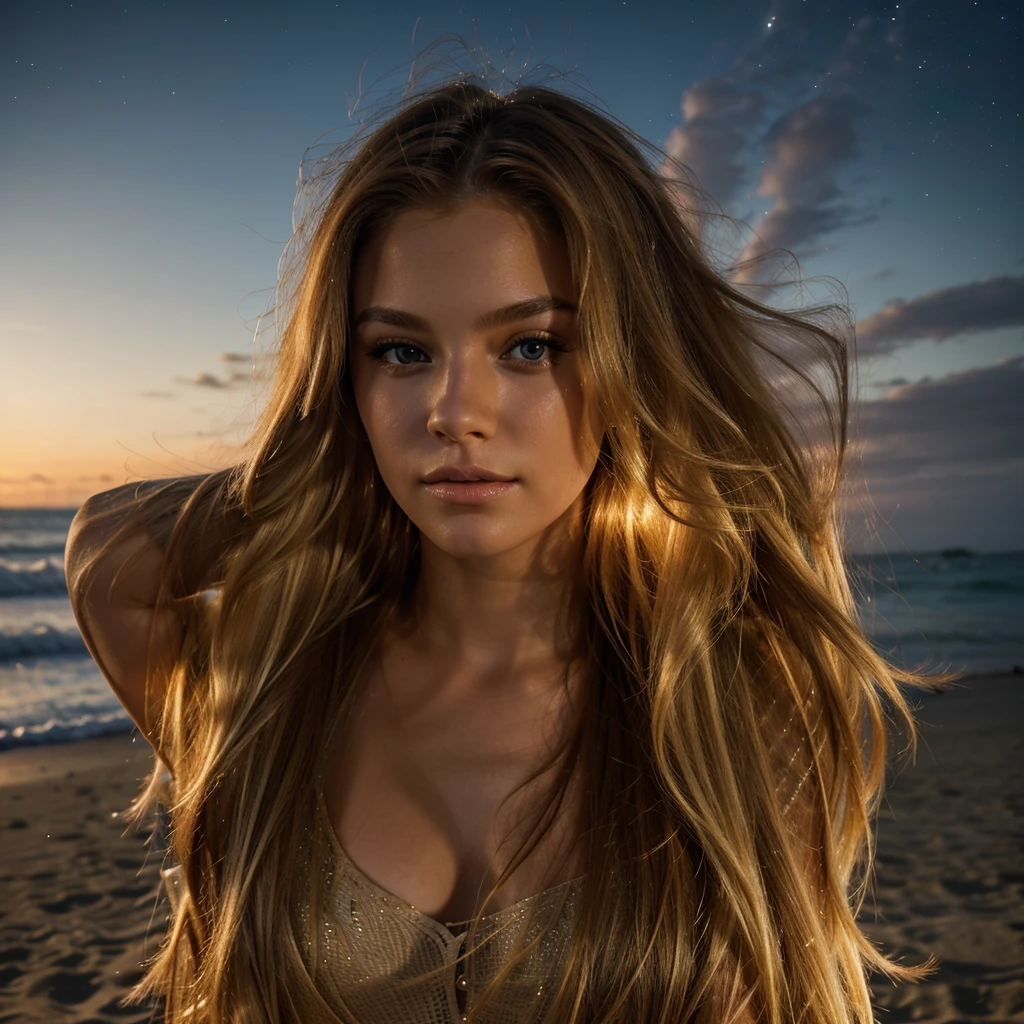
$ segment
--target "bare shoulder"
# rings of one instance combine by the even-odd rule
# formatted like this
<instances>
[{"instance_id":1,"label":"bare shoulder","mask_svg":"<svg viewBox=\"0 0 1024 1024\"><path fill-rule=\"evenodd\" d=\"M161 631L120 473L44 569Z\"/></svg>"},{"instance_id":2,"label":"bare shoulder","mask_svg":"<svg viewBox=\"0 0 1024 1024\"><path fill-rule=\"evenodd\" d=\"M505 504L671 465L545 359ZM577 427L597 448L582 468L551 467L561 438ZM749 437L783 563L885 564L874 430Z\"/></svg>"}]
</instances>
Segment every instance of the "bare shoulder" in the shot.
<instances>
[{"instance_id":1,"label":"bare shoulder","mask_svg":"<svg viewBox=\"0 0 1024 1024\"><path fill-rule=\"evenodd\" d=\"M183 609L173 606L158 614L154 608L165 556L141 528L112 544L118 528L116 522L100 513L110 505L110 496L100 495L91 505L88 501L76 516L69 533L65 556L68 590L73 612L86 646L116 696L150 742L154 743L164 684L180 650L184 636Z\"/></svg>"}]
</instances>

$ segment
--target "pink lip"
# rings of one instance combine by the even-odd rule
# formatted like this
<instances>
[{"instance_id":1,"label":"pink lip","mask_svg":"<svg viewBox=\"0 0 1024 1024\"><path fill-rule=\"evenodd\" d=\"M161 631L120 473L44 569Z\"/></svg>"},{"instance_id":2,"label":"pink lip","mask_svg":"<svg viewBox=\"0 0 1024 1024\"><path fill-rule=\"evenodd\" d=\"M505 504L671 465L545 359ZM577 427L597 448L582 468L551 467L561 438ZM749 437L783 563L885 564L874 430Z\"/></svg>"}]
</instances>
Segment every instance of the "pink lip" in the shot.
<instances>
[{"instance_id":1,"label":"pink lip","mask_svg":"<svg viewBox=\"0 0 1024 1024\"><path fill-rule=\"evenodd\" d=\"M485 480L470 482L460 482L445 480L425 485L427 492L442 501L454 504L481 504L495 499L509 492L518 485L516 480L499 481Z\"/></svg>"},{"instance_id":2,"label":"pink lip","mask_svg":"<svg viewBox=\"0 0 1024 1024\"><path fill-rule=\"evenodd\" d=\"M513 479L476 465L452 465L440 467L427 473L423 481L428 484L446 481L466 482L487 481L498 481L507 482Z\"/></svg>"}]
</instances>

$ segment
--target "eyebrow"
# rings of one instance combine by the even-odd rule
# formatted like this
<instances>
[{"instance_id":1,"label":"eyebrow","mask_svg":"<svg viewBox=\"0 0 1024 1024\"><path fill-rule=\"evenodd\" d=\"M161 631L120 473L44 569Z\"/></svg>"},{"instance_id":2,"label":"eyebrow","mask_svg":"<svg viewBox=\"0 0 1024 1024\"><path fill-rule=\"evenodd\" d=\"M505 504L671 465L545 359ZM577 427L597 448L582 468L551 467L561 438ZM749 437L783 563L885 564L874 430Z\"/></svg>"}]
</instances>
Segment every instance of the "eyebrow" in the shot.
<instances>
[{"instance_id":1,"label":"eyebrow","mask_svg":"<svg viewBox=\"0 0 1024 1024\"><path fill-rule=\"evenodd\" d=\"M576 312L576 306L569 301L550 295L541 295L517 302L483 314L474 319L473 330L483 330L512 323L550 311L561 311ZM429 322L423 317L389 307L379 306L370 306L361 311L355 319L353 328L367 322L378 322L402 328L426 332L430 330Z\"/></svg>"}]
</instances>

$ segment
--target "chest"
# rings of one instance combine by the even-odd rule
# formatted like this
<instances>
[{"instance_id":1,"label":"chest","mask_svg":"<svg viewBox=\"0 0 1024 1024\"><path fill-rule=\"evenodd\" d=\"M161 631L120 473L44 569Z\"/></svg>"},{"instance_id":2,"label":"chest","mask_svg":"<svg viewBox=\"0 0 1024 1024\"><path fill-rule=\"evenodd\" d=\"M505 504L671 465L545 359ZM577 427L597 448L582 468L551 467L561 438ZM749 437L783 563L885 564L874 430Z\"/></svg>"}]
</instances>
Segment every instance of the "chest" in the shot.
<instances>
[{"instance_id":1,"label":"chest","mask_svg":"<svg viewBox=\"0 0 1024 1024\"><path fill-rule=\"evenodd\" d=\"M481 902L526 835L530 815L556 779L554 768L527 782L543 765L568 724L566 704L544 691L511 690L436 698L398 707L372 679L332 760L324 795L329 817L342 847L360 871L381 887L438 921L465 921L479 908L491 913L576 876L580 869L571 847L579 831L579 792L572 785L551 830L484 909Z\"/></svg>"}]
</instances>

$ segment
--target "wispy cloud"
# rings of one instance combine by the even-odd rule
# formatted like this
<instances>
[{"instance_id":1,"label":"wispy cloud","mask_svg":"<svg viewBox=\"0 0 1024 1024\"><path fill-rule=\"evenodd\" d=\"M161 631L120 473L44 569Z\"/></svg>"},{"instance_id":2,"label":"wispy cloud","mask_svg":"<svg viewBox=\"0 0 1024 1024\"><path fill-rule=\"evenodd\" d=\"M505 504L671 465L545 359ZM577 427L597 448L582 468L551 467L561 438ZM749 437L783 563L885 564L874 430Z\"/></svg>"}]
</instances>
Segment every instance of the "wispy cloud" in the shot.
<instances>
[{"instance_id":1,"label":"wispy cloud","mask_svg":"<svg viewBox=\"0 0 1024 1024\"><path fill-rule=\"evenodd\" d=\"M773 204L757 227L757 237L745 249L740 258L740 263L771 249L785 249L802 255L821 237L849 225L864 223L878 216L875 212L857 208L839 188L838 173L859 156L856 123L867 110L862 103L850 94L811 99L778 118L764 138L769 159L762 172L758 195L774 198Z\"/></svg>"},{"instance_id":2,"label":"wispy cloud","mask_svg":"<svg viewBox=\"0 0 1024 1024\"><path fill-rule=\"evenodd\" d=\"M141 397L161 399L170 399L176 397L173 392L162 391L158 390L148 390L139 394Z\"/></svg>"},{"instance_id":3,"label":"wispy cloud","mask_svg":"<svg viewBox=\"0 0 1024 1024\"><path fill-rule=\"evenodd\" d=\"M876 474L903 478L908 471L919 472L941 464L947 471L979 473L1007 459L1024 459L1024 356L1013 356L993 364L947 375L939 379L893 385L882 399L864 403L860 409L860 432Z\"/></svg>"},{"instance_id":4,"label":"wispy cloud","mask_svg":"<svg viewBox=\"0 0 1024 1024\"><path fill-rule=\"evenodd\" d=\"M876 354L889 352L902 345L924 339L940 341L965 334L1024 325L1024 276L1003 275L985 280L940 289L909 301L894 300L878 312L859 322L857 326L858 347L860 354Z\"/></svg>"},{"instance_id":5,"label":"wispy cloud","mask_svg":"<svg viewBox=\"0 0 1024 1024\"><path fill-rule=\"evenodd\" d=\"M690 168L701 185L719 204L726 205L740 193L746 175L745 162L740 159L764 117L766 100L762 92L752 88L744 88L727 75L696 82L683 93L682 104L683 123L672 130L665 146L666 154Z\"/></svg>"},{"instance_id":6,"label":"wispy cloud","mask_svg":"<svg viewBox=\"0 0 1024 1024\"><path fill-rule=\"evenodd\" d=\"M207 372L201 372L190 378L181 377L177 378L178 382L183 384L210 389L224 389L228 387L228 383Z\"/></svg>"},{"instance_id":7,"label":"wispy cloud","mask_svg":"<svg viewBox=\"0 0 1024 1024\"><path fill-rule=\"evenodd\" d=\"M53 485L55 481L45 475L38 473L33 473L24 477L12 478L0 478L0 486L40 485L47 486Z\"/></svg>"},{"instance_id":8,"label":"wispy cloud","mask_svg":"<svg viewBox=\"0 0 1024 1024\"><path fill-rule=\"evenodd\" d=\"M769 202L755 218L753 238L736 261L742 263L773 249L785 249L804 257L817 251L826 235L876 219L881 203L856 202L843 192L840 175L861 156L860 122L870 109L863 97L876 91L893 65L900 33L893 19L860 18L831 52L807 54L808 31L819 16L808 3L778 0L766 20L761 41L738 56L728 73L692 83L682 94L682 123L673 129L664 147L669 156L691 168L704 188L725 208L755 193ZM758 271L749 267L738 274L740 280L751 281Z\"/></svg>"},{"instance_id":9,"label":"wispy cloud","mask_svg":"<svg viewBox=\"0 0 1024 1024\"><path fill-rule=\"evenodd\" d=\"M869 280L876 281L886 280L894 276L898 273L898 268L894 266L890 266L881 269L870 276Z\"/></svg>"},{"instance_id":10,"label":"wispy cloud","mask_svg":"<svg viewBox=\"0 0 1024 1024\"><path fill-rule=\"evenodd\" d=\"M964 544L998 550L1019 549L1022 538L1017 510L1024 501L1024 402L1024 355L993 364L911 384L895 384L882 399L862 403L859 410L858 436L870 504L889 528L881 539L887 547L912 539L919 548ZM847 518L855 526L861 511L875 515L864 507Z\"/></svg>"},{"instance_id":11,"label":"wispy cloud","mask_svg":"<svg viewBox=\"0 0 1024 1024\"><path fill-rule=\"evenodd\" d=\"M176 377L176 382L187 386L215 390L225 390L254 382L258 383L266 380L271 362L268 356L255 356L250 353L221 352L218 357L219 361L225 365L225 372L221 375L203 371L189 377ZM155 391L146 393L148 397L172 397L167 393Z\"/></svg>"}]
</instances>

